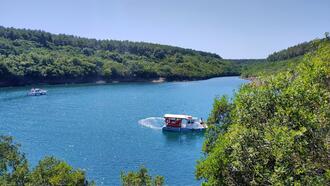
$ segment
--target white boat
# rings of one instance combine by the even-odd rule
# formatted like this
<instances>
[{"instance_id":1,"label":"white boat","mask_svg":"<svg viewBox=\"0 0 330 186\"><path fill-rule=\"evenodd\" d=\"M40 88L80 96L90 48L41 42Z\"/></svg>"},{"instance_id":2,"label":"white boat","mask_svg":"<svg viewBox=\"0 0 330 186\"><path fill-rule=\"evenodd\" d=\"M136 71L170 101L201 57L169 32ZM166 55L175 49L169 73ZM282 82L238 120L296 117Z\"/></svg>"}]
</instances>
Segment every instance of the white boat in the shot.
<instances>
[{"instance_id":1,"label":"white boat","mask_svg":"<svg viewBox=\"0 0 330 186\"><path fill-rule=\"evenodd\" d=\"M189 115L171 114L166 114L164 115L165 121L165 126L163 127L163 131L173 131L177 132L192 131L204 131L207 127L207 126L202 120L201 118L199 121L197 117L193 117Z\"/></svg>"},{"instance_id":2,"label":"white boat","mask_svg":"<svg viewBox=\"0 0 330 186\"><path fill-rule=\"evenodd\" d=\"M47 90L42 89L38 88L33 88L28 92L28 96L37 96L46 95L47 94Z\"/></svg>"}]
</instances>

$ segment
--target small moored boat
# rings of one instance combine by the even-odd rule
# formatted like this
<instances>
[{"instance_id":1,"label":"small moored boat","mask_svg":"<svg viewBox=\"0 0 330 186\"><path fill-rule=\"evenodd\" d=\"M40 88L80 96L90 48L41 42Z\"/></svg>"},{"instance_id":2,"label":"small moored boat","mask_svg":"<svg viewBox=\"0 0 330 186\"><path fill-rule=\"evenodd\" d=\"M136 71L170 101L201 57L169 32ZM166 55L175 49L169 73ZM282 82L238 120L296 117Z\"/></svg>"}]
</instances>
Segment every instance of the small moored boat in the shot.
<instances>
[{"instance_id":1,"label":"small moored boat","mask_svg":"<svg viewBox=\"0 0 330 186\"><path fill-rule=\"evenodd\" d=\"M38 88L33 88L28 92L28 96L37 96L46 95L47 94L47 90L42 89Z\"/></svg>"},{"instance_id":2,"label":"small moored boat","mask_svg":"<svg viewBox=\"0 0 330 186\"><path fill-rule=\"evenodd\" d=\"M202 120L201 118L199 121L197 117L193 117L189 115L170 114L166 114L164 115L165 121L165 125L162 129L164 130L162 131L173 131L177 132L192 131L204 131L207 127L207 126Z\"/></svg>"}]
</instances>

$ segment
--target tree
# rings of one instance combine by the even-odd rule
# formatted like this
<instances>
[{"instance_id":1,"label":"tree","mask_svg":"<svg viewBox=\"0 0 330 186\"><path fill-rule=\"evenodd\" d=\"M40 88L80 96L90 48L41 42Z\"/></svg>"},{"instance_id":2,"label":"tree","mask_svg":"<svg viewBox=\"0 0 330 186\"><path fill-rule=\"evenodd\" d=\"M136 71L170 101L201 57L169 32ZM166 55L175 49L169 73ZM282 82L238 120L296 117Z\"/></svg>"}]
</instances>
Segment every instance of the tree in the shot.
<instances>
[{"instance_id":1,"label":"tree","mask_svg":"<svg viewBox=\"0 0 330 186\"><path fill-rule=\"evenodd\" d=\"M75 170L69 165L63 161L57 160L56 158L52 157L45 157L44 159L39 162L39 163L34 169L31 174L31 180L33 185L87 185L87 183L84 172L80 170Z\"/></svg>"},{"instance_id":2,"label":"tree","mask_svg":"<svg viewBox=\"0 0 330 186\"><path fill-rule=\"evenodd\" d=\"M27 181L28 183L28 178L29 172L27 159L26 159L24 154L22 154L19 150L19 145L13 143L13 138L11 137L4 136L0 136L0 185L24 185Z\"/></svg>"},{"instance_id":3,"label":"tree","mask_svg":"<svg viewBox=\"0 0 330 186\"><path fill-rule=\"evenodd\" d=\"M162 176L157 175L154 179L154 186L163 186L165 181L164 177Z\"/></svg>"},{"instance_id":4,"label":"tree","mask_svg":"<svg viewBox=\"0 0 330 186\"><path fill-rule=\"evenodd\" d=\"M328 39L329 39L329 32L325 32L325 38Z\"/></svg>"},{"instance_id":5,"label":"tree","mask_svg":"<svg viewBox=\"0 0 330 186\"><path fill-rule=\"evenodd\" d=\"M148 174L148 170L144 167L143 166L136 172L130 172L126 173L126 174L122 172L121 175L122 185L125 186L160 186L164 185L164 178L165 177L161 176L156 175L154 179Z\"/></svg>"},{"instance_id":6,"label":"tree","mask_svg":"<svg viewBox=\"0 0 330 186\"><path fill-rule=\"evenodd\" d=\"M24 154L19 151L20 145L13 143L13 138L6 136L0 136L0 185L15 185L19 186L30 185L56 186L60 185L77 186L82 186L93 185L93 182L89 183L86 179L84 172L78 169L74 169L68 164L53 157L47 157L40 161L36 167L31 172L28 166L28 160L26 159Z\"/></svg>"},{"instance_id":7,"label":"tree","mask_svg":"<svg viewBox=\"0 0 330 186\"><path fill-rule=\"evenodd\" d=\"M206 134L206 139L203 146L203 151L207 153L214 147L216 139L218 138L218 136L226 131L228 126L231 122L231 119L230 114L233 108L233 104L229 103L228 98L227 96L222 96L222 97L214 99L213 108L209 116L207 121L208 127L208 131Z\"/></svg>"},{"instance_id":8,"label":"tree","mask_svg":"<svg viewBox=\"0 0 330 186\"><path fill-rule=\"evenodd\" d=\"M294 70L280 73L274 76L265 77L257 82L250 83L241 88L233 100L228 126L226 130L218 132L218 136L214 138L207 137L206 143L215 143L207 149L205 157L198 162L196 173L196 178L205 180L204 185L330 185L330 157L329 145L330 123L330 43L326 41L319 41L317 51L305 55L304 61ZM220 111L215 116L228 112L220 107L215 103L215 109ZM212 113L210 121L214 121Z\"/></svg>"}]
</instances>

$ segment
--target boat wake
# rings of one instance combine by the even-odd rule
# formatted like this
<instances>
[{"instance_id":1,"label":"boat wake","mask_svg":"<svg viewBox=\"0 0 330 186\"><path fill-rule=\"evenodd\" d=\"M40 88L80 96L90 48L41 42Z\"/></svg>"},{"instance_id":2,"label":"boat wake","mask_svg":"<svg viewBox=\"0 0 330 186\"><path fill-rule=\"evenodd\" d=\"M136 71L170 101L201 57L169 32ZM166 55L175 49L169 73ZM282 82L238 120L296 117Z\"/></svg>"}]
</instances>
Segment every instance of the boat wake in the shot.
<instances>
[{"instance_id":1,"label":"boat wake","mask_svg":"<svg viewBox=\"0 0 330 186\"><path fill-rule=\"evenodd\" d=\"M157 130L161 130L163 128L164 124L164 118L160 117L147 117L149 118L142 119L137 122L142 126L153 129Z\"/></svg>"}]
</instances>

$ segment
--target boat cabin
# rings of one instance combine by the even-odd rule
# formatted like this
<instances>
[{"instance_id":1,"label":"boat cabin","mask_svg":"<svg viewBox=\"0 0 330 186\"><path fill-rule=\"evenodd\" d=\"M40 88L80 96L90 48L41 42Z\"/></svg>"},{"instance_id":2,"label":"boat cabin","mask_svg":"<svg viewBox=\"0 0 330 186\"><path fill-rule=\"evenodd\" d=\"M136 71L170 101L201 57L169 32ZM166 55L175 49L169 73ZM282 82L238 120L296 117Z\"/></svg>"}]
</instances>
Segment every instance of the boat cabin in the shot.
<instances>
[{"instance_id":1,"label":"boat cabin","mask_svg":"<svg viewBox=\"0 0 330 186\"><path fill-rule=\"evenodd\" d=\"M47 94L47 90L42 89L38 88L33 88L28 92L28 96L35 96L46 95Z\"/></svg>"},{"instance_id":2,"label":"boat cabin","mask_svg":"<svg viewBox=\"0 0 330 186\"><path fill-rule=\"evenodd\" d=\"M184 124L185 127L187 124L193 124L194 122L194 120L192 116L188 115L171 114L166 114L164 115L165 121L165 123L167 127L181 128Z\"/></svg>"}]
</instances>

